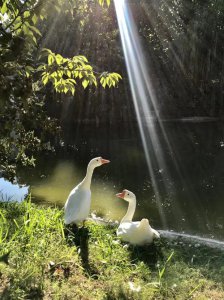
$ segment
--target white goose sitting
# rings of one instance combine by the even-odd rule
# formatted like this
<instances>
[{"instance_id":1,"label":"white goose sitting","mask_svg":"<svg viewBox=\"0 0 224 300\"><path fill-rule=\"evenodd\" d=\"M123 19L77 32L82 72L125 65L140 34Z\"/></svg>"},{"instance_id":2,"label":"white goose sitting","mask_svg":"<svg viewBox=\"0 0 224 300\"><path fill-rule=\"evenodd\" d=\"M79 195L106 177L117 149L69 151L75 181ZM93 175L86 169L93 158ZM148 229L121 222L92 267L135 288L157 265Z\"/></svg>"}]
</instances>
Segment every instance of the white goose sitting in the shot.
<instances>
[{"instance_id":1,"label":"white goose sitting","mask_svg":"<svg viewBox=\"0 0 224 300\"><path fill-rule=\"evenodd\" d=\"M122 240L130 243L134 245L141 245L148 244L152 243L152 242L154 238L160 238L160 234L154 229L149 225L149 220L144 218L140 221L133 222L132 220L135 212L136 206L136 198L135 194L127 190L123 190L123 192L121 193L116 194L116 196L125 200L130 203L129 204L127 212L121 221L121 222L117 230L117 236L121 237Z\"/></svg>"},{"instance_id":2,"label":"white goose sitting","mask_svg":"<svg viewBox=\"0 0 224 300\"><path fill-rule=\"evenodd\" d=\"M110 161L102 158L103 157L98 157L91 160L88 165L86 175L82 182L77 185L70 193L68 197L64 207L65 211L64 220L65 224L69 224L74 223L77 225L85 220L88 216L90 211L91 197L91 192L90 188L92 176L93 172L95 168L107 163L111 162Z\"/></svg>"}]
</instances>

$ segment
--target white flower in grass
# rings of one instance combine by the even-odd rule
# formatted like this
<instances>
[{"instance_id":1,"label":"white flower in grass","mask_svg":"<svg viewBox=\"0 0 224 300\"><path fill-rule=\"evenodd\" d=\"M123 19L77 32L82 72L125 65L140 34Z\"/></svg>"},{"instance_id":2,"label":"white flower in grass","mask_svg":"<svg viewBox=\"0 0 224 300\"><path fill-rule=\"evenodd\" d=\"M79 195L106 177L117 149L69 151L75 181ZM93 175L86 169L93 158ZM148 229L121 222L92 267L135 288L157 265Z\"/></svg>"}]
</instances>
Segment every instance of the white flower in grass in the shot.
<instances>
[{"instance_id":1,"label":"white flower in grass","mask_svg":"<svg viewBox=\"0 0 224 300\"><path fill-rule=\"evenodd\" d=\"M141 286L139 286L135 287L133 282L131 282L129 281L128 283L131 291L136 292L140 292L141 288Z\"/></svg>"}]
</instances>

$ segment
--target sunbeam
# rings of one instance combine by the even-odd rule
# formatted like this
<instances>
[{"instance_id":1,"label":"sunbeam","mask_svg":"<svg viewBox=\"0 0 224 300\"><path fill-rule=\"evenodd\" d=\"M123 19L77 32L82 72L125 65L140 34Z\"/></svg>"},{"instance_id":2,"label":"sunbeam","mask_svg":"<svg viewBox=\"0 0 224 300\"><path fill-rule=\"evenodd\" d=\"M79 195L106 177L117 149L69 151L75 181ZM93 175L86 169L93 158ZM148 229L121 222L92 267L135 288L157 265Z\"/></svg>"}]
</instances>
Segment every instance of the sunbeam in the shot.
<instances>
[{"instance_id":1,"label":"sunbeam","mask_svg":"<svg viewBox=\"0 0 224 300\"><path fill-rule=\"evenodd\" d=\"M168 226L167 224L161 201L161 196L160 189L157 183L156 176L156 167L160 170L164 170L164 175L166 175L167 168L164 160L161 146L159 141L154 122L152 120L152 109L155 109L155 113L157 114L155 106L153 102L153 89L149 80L138 36L131 12L126 1L114 0L115 6L124 54L134 103L136 113L144 150L148 167L152 181L161 220L164 227ZM153 149L153 157L149 155L149 148Z\"/></svg>"},{"instance_id":2,"label":"sunbeam","mask_svg":"<svg viewBox=\"0 0 224 300\"><path fill-rule=\"evenodd\" d=\"M154 190L157 204L163 226L167 227L166 217L163 210L163 205L161 200L161 196L164 191L168 194L174 195L175 191L175 188L169 184L171 177L164 155L164 149L168 149L169 153L173 153L170 142L158 112L158 102L155 89L150 76L150 64L147 65L143 52L138 34L131 10L127 1L115 0L115 6L120 33L131 89L136 114L146 159ZM171 159L181 179L181 172L174 156L172 155ZM175 211L180 215L180 210L179 205L175 202ZM159 178L162 177L162 182Z\"/></svg>"},{"instance_id":3,"label":"sunbeam","mask_svg":"<svg viewBox=\"0 0 224 300\"><path fill-rule=\"evenodd\" d=\"M169 50L169 54L165 57L176 66L176 71L180 74L187 76L187 71L183 62L183 58L181 53L183 53L177 44L170 43L176 36L181 34L180 27L183 31L184 22L181 16L180 9L176 2L174 6L172 1L163 1L162 9L158 9L158 5L155 3L150 3L142 2L141 6L147 18L147 20L150 25L150 32L154 32L159 43L162 48ZM175 146L172 142L172 137L167 135L167 131L160 119L158 115L157 117L161 131L165 141L166 146L171 154L171 160L182 186L186 191L189 197L194 198L194 204L192 209L202 210L202 207L197 207L197 200L198 196L192 188L188 181L189 181L182 166L181 157L176 153ZM166 78L169 82L170 71L165 68L160 71L161 65L157 63L158 70L154 68L153 72L156 72L158 77ZM173 90L176 90L176 84L178 84L183 92L190 88L186 86L186 82L179 80L178 82L170 83L173 87ZM151 98L155 106L157 107L159 103L154 94ZM175 203L179 216L181 212L178 203ZM190 35L194 35L194 32L190 31ZM165 59L162 64L166 65ZM155 59L153 56L151 60ZM190 43L189 37L187 38Z\"/></svg>"}]
</instances>

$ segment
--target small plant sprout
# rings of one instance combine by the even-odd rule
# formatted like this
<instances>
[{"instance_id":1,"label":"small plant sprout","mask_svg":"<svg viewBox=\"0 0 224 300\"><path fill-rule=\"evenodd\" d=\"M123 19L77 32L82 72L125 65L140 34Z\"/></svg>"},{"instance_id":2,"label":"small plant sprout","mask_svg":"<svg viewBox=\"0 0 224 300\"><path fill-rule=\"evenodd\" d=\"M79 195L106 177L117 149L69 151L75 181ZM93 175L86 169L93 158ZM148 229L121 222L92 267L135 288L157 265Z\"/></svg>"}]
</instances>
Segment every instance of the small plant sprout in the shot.
<instances>
[{"instance_id":1,"label":"small plant sprout","mask_svg":"<svg viewBox=\"0 0 224 300\"><path fill-rule=\"evenodd\" d=\"M161 281L164 275L164 273L166 269L166 267L168 263L171 259L174 254L174 251L172 252L171 253L167 259L162 269L160 269L160 265L159 264L157 265L158 269L159 281L159 286L161 286Z\"/></svg>"}]
</instances>

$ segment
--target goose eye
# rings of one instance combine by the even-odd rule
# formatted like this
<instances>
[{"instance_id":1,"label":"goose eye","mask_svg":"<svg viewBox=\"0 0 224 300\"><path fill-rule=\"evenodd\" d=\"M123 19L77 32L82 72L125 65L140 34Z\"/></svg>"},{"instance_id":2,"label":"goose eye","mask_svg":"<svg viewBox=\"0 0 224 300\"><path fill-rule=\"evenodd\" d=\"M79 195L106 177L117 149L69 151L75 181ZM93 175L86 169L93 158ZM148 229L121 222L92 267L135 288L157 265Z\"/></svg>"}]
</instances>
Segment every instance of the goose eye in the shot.
<instances>
[{"instance_id":1,"label":"goose eye","mask_svg":"<svg viewBox=\"0 0 224 300\"><path fill-rule=\"evenodd\" d=\"M96 161L98 162L100 160L97 159Z\"/></svg>"},{"instance_id":2,"label":"goose eye","mask_svg":"<svg viewBox=\"0 0 224 300\"><path fill-rule=\"evenodd\" d=\"M127 195L129 196L129 192Z\"/></svg>"}]
</instances>

